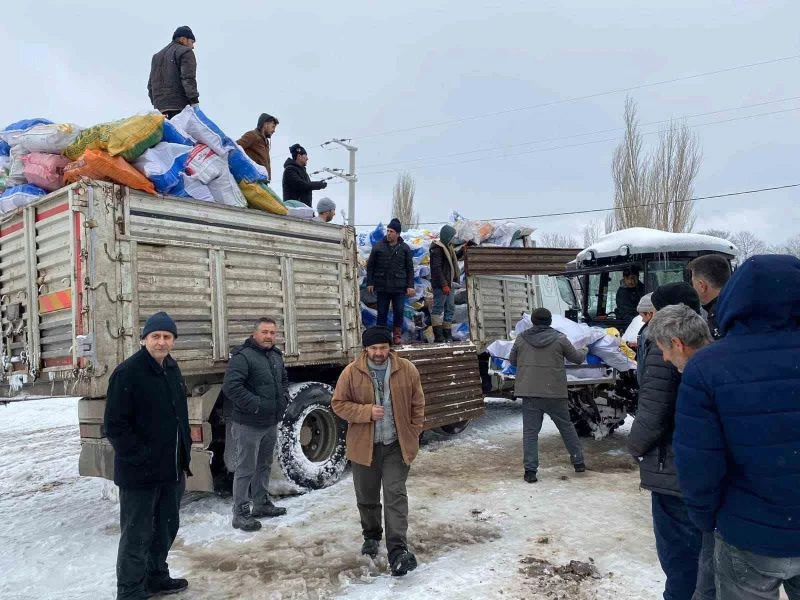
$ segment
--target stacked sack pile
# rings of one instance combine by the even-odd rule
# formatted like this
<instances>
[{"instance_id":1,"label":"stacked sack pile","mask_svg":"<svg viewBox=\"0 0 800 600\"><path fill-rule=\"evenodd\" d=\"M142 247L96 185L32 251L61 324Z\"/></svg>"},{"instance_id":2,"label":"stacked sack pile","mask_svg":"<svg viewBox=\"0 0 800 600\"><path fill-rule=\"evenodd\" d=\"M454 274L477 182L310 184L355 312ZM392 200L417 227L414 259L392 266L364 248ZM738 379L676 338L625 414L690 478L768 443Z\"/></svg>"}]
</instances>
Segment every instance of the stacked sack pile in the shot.
<instances>
[{"instance_id":1,"label":"stacked sack pile","mask_svg":"<svg viewBox=\"0 0 800 600\"><path fill-rule=\"evenodd\" d=\"M83 129L73 124L55 124L45 119L32 119L11 123L0 134L0 215L25 205L40 196L85 177L120 184L149 193L183 197L233 206L254 208L275 214L312 218L314 212L304 205L291 202L285 203L271 188L266 170L252 161L239 146L199 109L188 106L169 122L160 113L152 112Z\"/></svg>"},{"instance_id":2,"label":"stacked sack pile","mask_svg":"<svg viewBox=\"0 0 800 600\"><path fill-rule=\"evenodd\" d=\"M450 224L456 229L457 234L453 241L460 259L461 287L453 290L455 297L455 313L452 335L455 340L469 340L468 309L463 267L462 248L467 245L477 245L510 247L523 245L522 238L532 233L533 229L509 222L502 223L468 220L458 213L453 211ZM406 300L403 333L404 342L409 343L416 341L432 342L433 338L429 312L432 305L432 291L429 250L432 243L439 235L426 229L410 229L402 231L402 239L412 250L415 296ZM360 283L362 321L367 328L377 323L376 296L367 292L366 281L366 267L373 246L385 237L385 228L379 224L372 232L359 234L357 239ZM391 310L388 317L388 327L394 326Z\"/></svg>"}]
</instances>

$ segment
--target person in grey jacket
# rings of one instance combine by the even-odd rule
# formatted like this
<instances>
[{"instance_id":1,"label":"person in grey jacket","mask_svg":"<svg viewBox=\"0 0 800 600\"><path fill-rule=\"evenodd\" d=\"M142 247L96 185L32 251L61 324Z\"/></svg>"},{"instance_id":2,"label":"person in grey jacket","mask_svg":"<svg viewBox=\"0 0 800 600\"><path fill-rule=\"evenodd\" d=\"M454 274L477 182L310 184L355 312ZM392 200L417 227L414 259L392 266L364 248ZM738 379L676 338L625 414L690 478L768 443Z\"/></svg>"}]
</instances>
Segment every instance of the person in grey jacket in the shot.
<instances>
[{"instance_id":1,"label":"person in grey jacket","mask_svg":"<svg viewBox=\"0 0 800 600\"><path fill-rule=\"evenodd\" d=\"M581 443L569 414L565 359L575 364L582 364L587 354L587 349L577 350L564 335L551 327L552 313L544 308L537 308L531 315L533 327L516 337L509 359L510 363L516 367L515 396L523 399L523 424L524 480L529 483L537 482L538 460L538 437L545 413L551 418L559 430L576 472L585 472L585 466Z\"/></svg>"},{"instance_id":2,"label":"person in grey jacket","mask_svg":"<svg viewBox=\"0 0 800 600\"><path fill-rule=\"evenodd\" d=\"M223 392L228 405L227 416L232 422L228 444L233 444L234 481L233 486L233 527L247 531L260 530L261 524L255 518L280 516L286 513L286 508L275 506L268 497L269 478L277 436L277 427L288 404L288 378L281 351L273 345L277 334L276 320L263 316L256 323L252 336L232 352L223 383Z\"/></svg>"},{"instance_id":3,"label":"person in grey jacket","mask_svg":"<svg viewBox=\"0 0 800 600\"><path fill-rule=\"evenodd\" d=\"M179 113L188 105L199 106L199 96L196 78L196 58L193 50L195 43L195 37L191 29L187 26L180 26L174 32L172 42L152 57L150 74L148 82L148 95L154 107L170 119Z\"/></svg>"}]
</instances>

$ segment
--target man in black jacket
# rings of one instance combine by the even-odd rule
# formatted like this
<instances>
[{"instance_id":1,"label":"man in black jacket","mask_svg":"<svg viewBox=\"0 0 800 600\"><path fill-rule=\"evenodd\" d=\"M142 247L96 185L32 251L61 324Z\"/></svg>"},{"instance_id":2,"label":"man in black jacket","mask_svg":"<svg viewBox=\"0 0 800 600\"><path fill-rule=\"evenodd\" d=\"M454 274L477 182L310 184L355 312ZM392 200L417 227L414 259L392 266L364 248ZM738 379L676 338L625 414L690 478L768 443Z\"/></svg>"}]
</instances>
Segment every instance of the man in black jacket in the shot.
<instances>
[{"instance_id":1,"label":"man in black jacket","mask_svg":"<svg viewBox=\"0 0 800 600\"><path fill-rule=\"evenodd\" d=\"M640 268L636 265L631 265L623 270L623 277L622 284L618 289L616 293L616 304L615 313L616 319L625 322L622 329L626 328L637 315L637 306L644 293L644 284L639 280Z\"/></svg>"},{"instance_id":2,"label":"man in black jacket","mask_svg":"<svg viewBox=\"0 0 800 600\"><path fill-rule=\"evenodd\" d=\"M114 464L114 480L120 491L120 518L121 534L116 567L118 600L142 600L156 594L180 592L188 586L187 580L170 578L166 557L179 529L179 505L185 486L185 474L192 475L189 469L191 442L185 386L178 365L170 355L177 336L177 325L165 312L158 312L146 321L142 334L143 348L116 367L110 379L104 421L105 432L115 451Z\"/></svg>"},{"instance_id":3,"label":"man in black jacket","mask_svg":"<svg viewBox=\"0 0 800 600\"><path fill-rule=\"evenodd\" d=\"M247 531L257 531L262 524L255 518L280 516L286 513L286 509L273 505L268 494L269 478L277 436L277 427L288 404L288 378L281 351L273 345L277 334L276 320L264 316L257 321L252 336L232 352L222 386L226 402L231 404L228 413L232 421L231 432L232 439L225 441L234 445L233 527Z\"/></svg>"},{"instance_id":4,"label":"man in black jacket","mask_svg":"<svg viewBox=\"0 0 800 600\"><path fill-rule=\"evenodd\" d=\"M312 191L323 189L327 187L327 181L311 181L306 169L309 158L307 152L300 144L295 144L290 147L291 158L285 161L282 183L284 200L297 200L311 207L312 203Z\"/></svg>"},{"instance_id":5,"label":"man in black jacket","mask_svg":"<svg viewBox=\"0 0 800 600\"><path fill-rule=\"evenodd\" d=\"M180 26L174 32L172 42L153 56L148 84L148 95L154 107L170 119L179 113L188 105L199 106L199 96L196 79L196 58L193 50L195 43L195 37L191 29L187 26Z\"/></svg>"},{"instance_id":6,"label":"man in black jacket","mask_svg":"<svg viewBox=\"0 0 800 600\"><path fill-rule=\"evenodd\" d=\"M645 336L639 357L643 370L639 377L640 384L638 407L628 439L628 451L639 461L641 482L641 487L652 492L652 515L658 557L666 578L664 600L713 600L713 577L710 581L702 571L698 580L699 562L703 540L702 533L691 521L679 488L672 444L675 421L677 393L682 379L678 369L664 360L662 352L654 341ZM684 304L700 314L700 303L697 293L687 282L664 284L652 293L651 301L657 312L667 306Z\"/></svg>"},{"instance_id":7,"label":"man in black jacket","mask_svg":"<svg viewBox=\"0 0 800 600\"><path fill-rule=\"evenodd\" d=\"M711 254L699 257L690 262L687 268L691 274L692 285L697 292L706 314L706 320L714 340L723 338L716 320L716 304L722 289L731 277L730 266L727 259L720 255Z\"/></svg>"},{"instance_id":8,"label":"man in black jacket","mask_svg":"<svg viewBox=\"0 0 800 600\"><path fill-rule=\"evenodd\" d=\"M393 342L396 346L402 343L402 331L404 317L405 297L414 297L414 269L411 249L400 236L403 227L397 218L393 218L387 227L386 236L373 247L367 265L367 280L368 292L377 294L377 327L387 327L389 306L391 303L393 311Z\"/></svg>"}]
</instances>

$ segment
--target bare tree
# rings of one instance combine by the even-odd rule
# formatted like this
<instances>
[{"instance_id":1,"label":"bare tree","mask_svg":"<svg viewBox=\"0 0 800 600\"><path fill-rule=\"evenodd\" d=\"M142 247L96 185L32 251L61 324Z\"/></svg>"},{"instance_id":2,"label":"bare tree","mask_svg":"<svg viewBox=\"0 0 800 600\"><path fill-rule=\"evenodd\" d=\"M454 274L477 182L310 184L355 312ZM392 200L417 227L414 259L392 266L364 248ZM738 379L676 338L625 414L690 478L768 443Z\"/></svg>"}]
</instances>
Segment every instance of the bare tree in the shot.
<instances>
[{"instance_id":1,"label":"bare tree","mask_svg":"<svg viewBox=\"0 0 800 600\"><path fill-rule=\"evenodd\" d=\"M418 227L419 221L419 214L414 211L415 182L412 176L408 173L404 173L399 175L393 191L392 212L392 216L398 218L404 228L413 229Z\"/></svg>"},{"instance_id":2,"label":"bare tree","mask_svg":"<svg viewBox=\"0 0 800 600\"><path fill-rule=\"evenodd\" d=\"M740 262L744 261L754 255L761 254L770 253L770 250L766 243L748 231L741 231L736 233L729 239L738 248L739 252L738 258Z\"/></svg>"},{"instance_id":3,"label":"bare tree","mask_svg":"<svg viewBox=\"0 0 800 600\"><path fill-rule=\"evenodd\" d=\"M604 224L600 221L593 221L583 227L582 231L583 235L583 247L585 248L595 243L603 234Z\"/></svg>"},{"instance_id":4,"label":"bare tree","mask_svg":"<svg viewBox=\"0 0 800 600\"><path fill-rule=\"evenodd\" d=\"M727 240L731 240L733 236L732 232L726 230L714 229L709 229L698 232L698 233L715 237L721 238Z\"/></svg>"},{"instance_id":5,"label":"bare tree","mask_svg":"<svg viewBox=\"0 0 800 600\"><path fill-rule=\"evenodd\" d=\"M697 137L689 130L687 125L671 122L667 128L660 133L657 148L651 153L644 156L635 103L629 96L626 100L624 116L625 124L624 139L615 150L612 162L612 175L615 187L614 211L606 221L606 228L613 230L634 227L647 227L676 232L690 231L694 225L693 186L701 161L701 153Z\"/></svg>"},{"instance_id":6,"label":"bare tree","mask_svg":"<svg viewBox=\"0 0 800 600\"><path fill-rule=\"evenodd\" d=\"M579 245L575 237L569 234L559 233L543 233L541 236L540 246L546 248L579 248Z\"/></svg>"},{"instance_id":7,"label":"bare tree","mask_svg":"<svg viewBox=\"0 0 800 600\"><path fill-rule=\"evenodd\" d=\"M780 248L780 252L783 253L792 255L800 259L800 234L796 234L787 240L786 244Z\"/></svg>"}]
</instances>

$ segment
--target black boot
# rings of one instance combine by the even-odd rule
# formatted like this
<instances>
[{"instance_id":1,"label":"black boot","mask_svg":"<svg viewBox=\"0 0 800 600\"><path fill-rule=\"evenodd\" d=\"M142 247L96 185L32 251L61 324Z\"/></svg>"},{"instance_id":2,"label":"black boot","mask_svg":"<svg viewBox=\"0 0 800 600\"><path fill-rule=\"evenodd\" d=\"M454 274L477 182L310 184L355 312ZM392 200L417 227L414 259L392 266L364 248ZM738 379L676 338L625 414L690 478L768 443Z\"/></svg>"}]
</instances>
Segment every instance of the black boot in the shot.
<instances>
[{"instance_id":1,"label":"black boot","mask_svg":"<svg viewBox=\"0 0 800 600\"><path fill-rule=\"evenodd\" d=\"M371 538L366 538L362 544L361 553L363 555L367 555L373 558L377 556L380 546L380 540Z\"/></svg>"},{"instance_id":2,"label":"black boot","mask_svg":"<svg viewBox=\"0 0 800 600\"><path fill-rule=\"evenodd\" d=\"M270 499L267 499L265 503L254 504L251 513L252 518L271 517L275 517L285 515L287 511L286 508L277 506L272 503Z\"/></svg>"},{"instance_id":3,"label":"black boot","mask_svg":"<svg viewBox=\"0 0 800 600\"><path fill-rule=\"evenodd\" d=\"M573 465L576 473L582 473L586 471L585 463L578 463Z\"/></svg>"},{"instance_id":4,"label":"black boot","mask_svg":"<svg viewBox=\"0 0 800 600\"><path fill-rule=\"evenodd\" d=\"M443 327L440 325L436 325L432 327L434 335L434 343L441 343L445 342L444 334L443 331Z\"/></svg>"},{"instance_id":5,"label":"black boot","mask_svg":"<svg viewBox=\"0 0 800 600\"><path fill-rule=\"evenodd\" d=\"M417 561L413 553L412 553L407 550L401 550L401 551L393 553L393 557L390 561L390 568L392 576L402 576L417 568Z\"/></svg>"},{"instance_id":6,"label":"black boot","mask_svg":"<svg viewBox=\"0 0 800 600\"><path fill-rule=\"evenodd\" d=\"M532 471L526 470L524 474L524 481L528 483L534 483L538 481L537 475L537 471Z\"/></svg>"},{"instance_id":7,"label":"black boot","mask_svg":"<svg viewBox=\"0 0 800 600\"><path fill-rule=\"evenodd\" d=\"M452 334L452 323L443 323L443 336L445 342L453 342L454 340Z\"/></svg>"},{"instance_id":8,"label":"black boot","mask_svg":"<svg viewBox=\"0 0 800 600\"><path fill-rule=\"evenodd\" d=\"M233 528L248 532L258 531L261 527L261 523L255 519L253 517L250 513L248 504L241 507L234 507L234 511L232 523Z\"/></svg>"},{"instance_id":9,"label":"black boot","mask_svg":"<svg viewBox=\"0 0 800 600\"><path fill-rule=\"evenodd\" d=\"M148 580L146 585L147 593L147 598L160 595L169 595L179 593L187 589L188 587L188 580L180 578L175 579L168 576L164 578L153 580Z\"/></svg>"}]
</instances>

